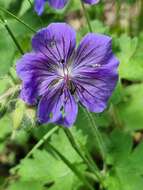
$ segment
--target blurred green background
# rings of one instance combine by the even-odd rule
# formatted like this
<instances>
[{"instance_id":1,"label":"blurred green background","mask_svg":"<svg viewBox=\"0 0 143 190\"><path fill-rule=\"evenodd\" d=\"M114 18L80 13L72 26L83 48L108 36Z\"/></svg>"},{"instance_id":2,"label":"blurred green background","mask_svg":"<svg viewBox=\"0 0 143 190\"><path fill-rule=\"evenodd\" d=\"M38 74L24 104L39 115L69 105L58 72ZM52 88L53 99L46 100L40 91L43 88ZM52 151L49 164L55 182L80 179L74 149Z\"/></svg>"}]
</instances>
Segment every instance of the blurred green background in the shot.
<instances>
[{"instance_id":1,"label":"blurred green background","mask_svg":"<svg viewBox=\"0 0 143 190\"><path fill-rule=\"evenodd\" d=\"M18 97L20 81L17 77L15 70L15 63L22 56L17 48L10 34L11 31L25 53L31 51L31 38L34 34L34 32L52 22L66 22L73 26L77 32L77 44L80 40L88 31L88 28L81 7L80 0L71 0L64 10L56 11L50 8L47 3L43 16L38 17L34 11L33 5L33 1L27 0L0 0L0 97L0 190L44 190L48 189L53 190L86 190L83 184L63 162L51 152L46 141L39 149L34 151L31 158L27 158L23 159L32 148L54 125L46 125L40 126L36 123L35 114L35 108L26 106ZM109 102L108 108L102 114L92 114L104 140L107 154L105 160L107 167L104 177L104 183L107 190L143 190L143 145L142 141L143 135L143 0L102 0L98 5L92 6L86 6L94 33L100 33L112 36L113 40L113 50L120 61L119 72L119 82ZM74 127L71 130L80 145L87 148L101 170L103 169L103 161L99 152L96 140L90 129L91 122L86 116L83 110L79 109L78 117ZM87 168L80 158L70 145L64 133L61 127L53 134L49 140L51 144L56 146L82 173L88 174ZM98 183L92 182L96 190L101 189Z\"/></svg>"}]
</instances>

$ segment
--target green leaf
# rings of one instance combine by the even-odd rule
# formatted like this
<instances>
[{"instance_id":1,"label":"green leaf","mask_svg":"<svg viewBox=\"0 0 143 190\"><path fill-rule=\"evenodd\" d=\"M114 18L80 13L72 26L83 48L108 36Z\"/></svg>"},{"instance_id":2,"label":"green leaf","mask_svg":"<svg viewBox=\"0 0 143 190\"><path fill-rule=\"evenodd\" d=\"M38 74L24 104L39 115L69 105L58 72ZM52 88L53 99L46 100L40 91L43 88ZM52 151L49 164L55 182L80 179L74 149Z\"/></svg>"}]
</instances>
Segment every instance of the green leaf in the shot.
<instances>
[{"instance_id":1,"label":"green leaf","mask_svg":"<svg viewBox=\"0 0 143 190\"><path fill-rule=\"evenodd\" d=\"M38 182L40 182L43 186L48 183L53 183L53 184L50 189L55 190L61 190L65 189L67 190L78 189L78 187L83 184L82 183L75 175L60 158L55 155L51 154L47 149L47 151L43 150L35 150L33 154L33 158L26 159L22 160L20 166L19 164L19 169L18 173L20 176L20 181L24 182L28 182L28 183L33 181ZM50 143L57 148L60 152L64 153L64 156L72 163L82 172L86 169L85 165L83 164L81 159L79 156L71 146L65 134L61 128L58 133L53 135ZM77 131L74 127L72 130L74 135L78 140L84 146L86 142L86 139L81 132L82 131Z\"/></svg>"},{"instance_id":2,"label":"green leaf","mask_svg":"<svg viewBox=\"0 0 143 190\"><path fill-rule=\"evenodd\" d=\"M108 137L107 150L108 150L107 159L106 157L107 164L117 164L121 162L122 160L126 159L126 156L127 158L131 150L132 146L132 139L130 135L125 132L124 133L118 129L119 130L115 129Z\"/></svg>"},{"instance_id":3,"label":"green leaf","mask_svg":"<svg viewBox=\"0 0 143 190\"><path fill-rule=\"evenodd\" d=\"M143 84L135 84L130 86L125 89L124 90L124 95L123 99L124 101L118 105L118 111L119 115L124 127L128 130L135 130L142 129L143 127Z\"/></svg>"},{"instance_id":4,"label":"green leaf","mask_svg":"<svg viewBox=\"0 0 143 190\"><path fill-rule=\"evenodd\" d=\"M97 147L97 142L94 135L93 134L91 130L89 130L90 128L91 123L87 115L86 111L84 111L84 108L79 107L79 111L77 119L75 124L86 136L87 134L87 147L89 151L94 150L94 151L96 150L98 146ZM99 129L108 127L111 123L111 119L108 113L106 112L102 112L104 113L95 114L97 113L92 113L94 119L96 124L99 128Z\"/></svg>"},{"instance_id":5,"label":"green leaf","mask_svg":"<svg viewBox=\"0 0 143 190\"><path fill-rule=\"evenodd\" d=\"M120 51L120 52L118 55L120 61L119 70L120 78L126 79L134 81L143 80L143 61L142 63L143 57L141 45L143 41L143 38L140 37L139 40L137 37L131 38L125 34L118 39L118 40Z\"/></svg>"},{"instance_id":6,"label":"green leaf","mask_svg":"<svg viewBox=\"0 0 143 190\"><path fill-rule=\"evenodd\" d=\"M110 142L108 148L108 160L107 164L111 167L110 168L106 174L105 184L106 184L108 190L114 190L114 189L118 190L122 189L123 190L133 190L142 189L143 183L143 174L142 159L141 159L143 155L143 143L139 144L133 151L133 144L130 136L124 132L119 130L116 130L110 135L109 140Z\"/></svg>"},{"instance_id":7,"label":"green leaf","mask_svg":"<svg viewBox=\"0 0 143 190\"><path fill-rule=\"evenodd\" d=\"M26 189L33 190L44 190L42 187L41 183L39 182L31 181L33 182L27 182L19 181L15 183L11 183L11 184L8 189L9 190L28 190Z\"/></svg>"},{"instance_id":8,"label":"green leaf","mask_svg":"<svg viewBox=\"0 0 143 190\"><path fill-rule=\"evenodd\" d=\"M12 1L13 0L6 0L8 1L0 0L0 6L7 8L8 8L10 4Z\"/></svg>"},{"instance_id":9,"label":"green leaf","mask_svg":"<svg viewBox=\"0 0 143 190\"><path fill-rule=\"evenodd\" d=\"M109 32L109 28L102 23L102 22L98 20L93 20L95 21L91 21L91 25L94 33L108 34L107 33ZM88 25L85 25L85 26L81 28L79 32L77 34L77 42L79 43L83 36L87 34L89 31Z\"/></svg>"},{"instance_id":10,"label":"green leaf","mask_svg":"<svg viewBox=\"0 0 143 190\"><path fill-rule=\"evenodd\" d=\"M103 24L104 23L98 20L93 20L92 22L91 20L91 25L94 33L107 34L109 31L109 27ZM83 31L85 31L85 33L83 34L85 34L89 31L88 26L86 26Z\"/></svg>"},{"instance_id":11,"label":"green leaf","mask_svg":"<svg viewBox=\"0 0 143 190\"><path fill-rule=\"evenodd\" d=\"M80 9L81 7L81 3L79 2L81 1L73 0L69 2L67 10L70 11L76 11Z\"/></svg>"},{"instance_id":12,"label":"green leaf","mask_svg":"<svg viewBox=\"0 0 143 190\"><path fill-rule=\"evenodd\" d=\"M70 143L68 139L67 138L67 137L63 131L64 130L59 130L59 135L53 134L53 136L51 138L51 144L57 148L59 152L63 152L67 154L63 155L70 161L72 162L79 161L80 163L81 159L75 150L72 148ZM79 129L77 132L76 127L73 127L71 130L74 137L77 141L80 144L84 146L86 143L87 138L83 134ZM60 145L59 147L59 143L60 141ZM66 143L66 147L65 145Z\"/></svg>"}]
</instances>

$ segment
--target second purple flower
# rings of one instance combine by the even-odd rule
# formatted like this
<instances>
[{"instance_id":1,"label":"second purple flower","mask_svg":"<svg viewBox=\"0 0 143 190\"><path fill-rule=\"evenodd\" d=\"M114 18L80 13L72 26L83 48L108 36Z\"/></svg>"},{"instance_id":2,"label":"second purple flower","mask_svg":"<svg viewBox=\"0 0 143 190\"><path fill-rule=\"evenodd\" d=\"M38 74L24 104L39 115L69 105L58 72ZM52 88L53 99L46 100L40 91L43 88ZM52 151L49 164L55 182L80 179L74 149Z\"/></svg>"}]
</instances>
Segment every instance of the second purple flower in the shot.
<instances>
[{"instance_id":1,"label":"second purple flower","mask_svg":"<svg viewBox=\"0 0 143 190\"><path fill-rule=\"evenodd\" d=\"M35 9L39 16L40 15L41 15L44 9L44 6L46 2L48 2L50 6L56 9L60 9L64 8L65 4L66 5L69 0L35 0ZM101 0L83 0L85 3L90 4L95 4L99 2Z\"/></svg>"}]
</instances>

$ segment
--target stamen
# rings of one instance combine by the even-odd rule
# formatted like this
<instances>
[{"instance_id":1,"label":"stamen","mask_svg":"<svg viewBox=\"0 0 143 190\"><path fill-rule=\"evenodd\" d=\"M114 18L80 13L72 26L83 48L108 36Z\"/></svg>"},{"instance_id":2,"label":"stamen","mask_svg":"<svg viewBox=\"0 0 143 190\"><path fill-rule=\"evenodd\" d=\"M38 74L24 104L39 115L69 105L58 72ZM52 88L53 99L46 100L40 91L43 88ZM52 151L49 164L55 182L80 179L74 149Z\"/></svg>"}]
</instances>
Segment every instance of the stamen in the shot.
<instances>
[{"instance_id":1,"label":"stamen","mask_svg":"<svg viewBox=\"0 0 143 190\"><path fill-rule=\"evenodd\" d=\"M63 64L64 62L65 64L65 60L63 58L60 62Z\"/></svg>"},{"instance_id":2,"label":"stamen","mask_svg":"<svg viewBox=\"0 0 143 190\"><path fill-rule=\"evenodd\" d=\"M69 89L72 95L74 95L75 91L76 91L76 87L71 80L70 82L69 80Z\"/></svg>"},{"instance_id":3,"label":"stamen","mask_svg":"<svg viewBox=\"0 0 143 190\"><path fill-rule=\"evenodd\" d=\"M100 64L94 64L91 66L95 68L96 67L100 67L102 65Z\"/></svg>"}]
</instances>

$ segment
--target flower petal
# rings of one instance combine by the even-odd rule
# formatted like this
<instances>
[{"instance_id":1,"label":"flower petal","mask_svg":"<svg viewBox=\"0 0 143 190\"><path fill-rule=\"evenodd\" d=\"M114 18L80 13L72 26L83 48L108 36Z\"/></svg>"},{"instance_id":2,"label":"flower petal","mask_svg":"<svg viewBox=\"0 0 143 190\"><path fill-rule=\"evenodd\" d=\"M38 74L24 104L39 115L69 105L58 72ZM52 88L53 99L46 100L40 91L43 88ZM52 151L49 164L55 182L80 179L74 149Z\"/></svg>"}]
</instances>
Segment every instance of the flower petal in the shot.
<instances>
[{"instance_id":1,"label":"flower petal","mask_svg":"<svg viewBox=\"0 0 143 190\"><path fill-rule=\"evenodd\" d=\"M39 14L37 15L41 15L44 9L44 7L46 0L35 0L35 11Z\"/></svg>"},{"instance_id":2,"label":"flower petal","mask_svg":"<svg viewBox=\"0 0 143 190\"><path fill-rule=\"evenodd\" d=\"M99 1L101 0L83 0L84 2L85 3L94 5L92 4L95 4L99 3Z\"/></svg>"},{"instance_id":3,"label":"flower petal","mask_svg":"<svg viewBox=\"0 0 143 190\"><path fill-rule=\"evenodd\" d=\"M62 117L61 108L62 108L61 93L60 87L59 86L56 90L54 89L48 91L42 98L39 103L38 108L38 118L39 122L43 123L47 123L56 122L58 120Z\"/></svg>"},{"instance_id":4,"label":"flower petal","mask_svg":"<svg viewBox=\"0 0 143 190\"><path fill-rule=\"evenodd\" d=\"M91 111L94 112L101 112L106 108L107 102L112 93L113 89L114 89L117 82L118 78L117 70L119 62L113 54L112 49L112 43L111 38L108 37L103 35L88 34L83 40L80 44L79 49L78 47L74 63L73 74L73 78L74 82L76 85L77 96L78 96L80 102Z\"/></svg>"},{"instance_id":5,"label":"flower petal","mask_svg":"<svg viewBox=\"0 0 143 190\"><path fill-rule=\"evenodd\" d=\"M74 30L68 25L64 23L52 23L54 24L50 24L48 27L41 30L33 37L32 42L33 49L37 52L41 52L57 62L66 62L73 52L74 49L76 45L76 35Z\"/></svg>"},{"instance_id":6,"label":"flower petal","mask_svg":"<svg viewBox=\"0 0 143 190\"><path fill-rule=\"evenodd\" d=\"M74 123L76 119L78 111L78 106L75 100L74 96L72 96L69 90L65 90L63 98L64 99L63 102L63 108L64 116L57 121L57 123L63 125L67 127L71 127Z\"/></svg>"},{"instance_id":7,"label":"flower petal","mask_svg":"<svg viewBox=\"0 0 143 190\"><path fill-rule=\"evenodd\" d=\"M69 0L49 0L49 5L56 9L60 9L64 8L64 7L68 1Z\"/></svg>"},{"instance_id":8,"label":"flower petal","mask_svg":"<svg viewBox=\"0 0 143 190\"><path fill-rule=\"evenodd\" d=\"M43 123L53 123L53 122L67 127L71 127L73 124L75 122L78 110L78 107L75 101L74 97L72 97L70 93L67 91L62 94L60 88L62 89L62 87L58 87L55 91L55 89L49 91L41 100L39 104L38 111L38 117L40 122Z\"/></svg>"},{"instance_id":9,"label":"flower petal","mask_svg":"<svg viewBox=\"0 0 143 190\"><path fill-rule=\"evenodd\" d=\"M21 96L24 101L29 104L35 104L36 102L36 98L37 98L42 95L45 94L49 86L53 81L58 79L59 76L58 75L56 69L56 64L51 60L47 60L49 59L41 54L29 53L27 53L17 62L16 66L16 70L18 75L23 82L22 93L21 91Z\"/></svg>"},{"instance_id":10,"label":"flower petal","mask_svg":"<svg viewBox=\"0 0 143 190\"><path fill-rule=\"evenodd\" d=\"M74 64L75 69L79 68L84 69L85 67L90 69L91 68L95 68L101 65L107 64L108 62L108 58L110 58L112 51L112 39L109 37L104 35L89 33L91 34L87 34L82 40L76 52Z\"/></svg>"},{"instance_id":11,"label":"flower petal","mask_svg":"<svg viewBox=\"0 0 143 190\"><path fill-rule=\"evenodd\" d=\"M31 105L35 105L37 102L37 93L36 86L35 82L31 81L31 82L24 83L23 82L21 91L20 95L20 99L21 97L27 104Z\"/></svg>"}]
</instances>

